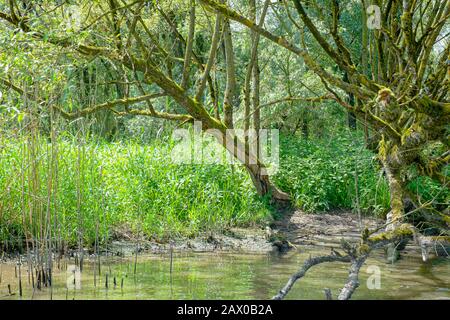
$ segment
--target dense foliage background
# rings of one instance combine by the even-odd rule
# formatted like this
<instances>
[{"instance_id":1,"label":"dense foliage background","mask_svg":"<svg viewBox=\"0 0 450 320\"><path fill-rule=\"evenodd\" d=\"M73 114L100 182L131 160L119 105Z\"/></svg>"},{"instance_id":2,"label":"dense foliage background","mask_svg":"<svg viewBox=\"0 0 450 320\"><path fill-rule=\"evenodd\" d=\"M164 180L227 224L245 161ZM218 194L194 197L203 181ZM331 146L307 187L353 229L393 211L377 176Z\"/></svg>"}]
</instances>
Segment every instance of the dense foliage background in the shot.
<instances>
[{"instance_id":1,"label":"dense foliage background","mask_svg":"<svg viewBox=\"0 0 450 320\"><path fill-rule=\"evenodd\" d=\"M41 2L37 5L23 2L23 7L12 9L8 1L0 1L0 12L6 12L0 25L0 75L2 82L0 100L0 242L7 245L35 237L56 237L71 246L81 242L90 246L97 240L105 241L117 233L141 233L160 240L180 235L192 236L205 231L218 231L234 226L263 225L278 215L268 197L258 195L246 170L239 165L178 165L171 162L170 153L175 143L170 137L174 129L190 124L165 121L161 118L130 114L126 108L102 108L97 112L67 120L56 111L56 105L69 114L86 108L159 90L157 84L145 80L144 74L100 54L90 56L83 53L85 43L101 47L115 48L120 52L125 44L131 45L128 53L154 59L171 80L179 81L183 73L184 44L188 38L190 0L176 1L95 1L82 1L70 10L56 1ZM251 120L252 126L281 130L280 170L272 179L279 188L290 194L294 206L307 212L319 212L341 209L384 218L390 207L390 192L377 150L368 147L371 135L379 139L380 132L338 106L337 102L323 99L307 100L303 97L324 97L326 84L302 59L261 36L258 51L259 97L253 97L253 112L260 110L260 118ZM236 93L233 109L235 128L243 128L249 115L245 108L246 75L255 35L240 24L228 21L234 48ZM284 4L269 7L264 27L269 31L287 35L296 43L302 43L325 70L342 79L345 75L331 58L321 50L311 33L295 31L299 20L291 17ZM198 70L189 70L193 85L185 90L190 94L195 93L212 46L215 14L198 5L195 36L193 45L196 58L191 65L201 65ZM200 98L208 114L224 114L227 87L229 82L225 40L220 37L215 62L211 69L211 83L217 94L204 94ZM363 49L364 33L359 0L342 3L339 30L356 57ZM432 201L433 209L441 214L448 208L449 189L417 174L413 168L405 174L412 178L407 188L423 202ZM164 95L151 101L153 108L160 113L180 113L185 112L174 96ZM141 15L139 36L150 46L146 53L131 36L133 12L139 8ZM264 6L259 2L253 10L246 1L231 1L230 8L260 17ZM313 2L310 16L331 24L331 18L320 12L331 4L326 0ZM25 27L13 19L15 11L29 15ZM430 154L445 151L445 145L429 142ZM144 100L132 106L138 111L145 111L149 107ZM355 99L338 88L338 92L351 104ZM72 22L80 15L82 27ZM432 51L437 60L440 53Z\"/></svg>"}]
</instances>

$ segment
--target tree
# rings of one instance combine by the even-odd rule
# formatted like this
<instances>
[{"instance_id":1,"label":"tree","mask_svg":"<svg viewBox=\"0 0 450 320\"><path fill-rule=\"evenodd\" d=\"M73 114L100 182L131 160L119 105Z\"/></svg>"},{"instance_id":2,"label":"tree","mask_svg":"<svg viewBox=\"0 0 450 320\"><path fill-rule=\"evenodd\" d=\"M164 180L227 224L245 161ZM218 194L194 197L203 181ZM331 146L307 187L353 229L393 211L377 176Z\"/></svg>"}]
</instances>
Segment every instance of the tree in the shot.
<instances>
[{"instance_id":1,"label":"tree","mask_svg":"<svg viewBox=\"0 0 450 320\"><path fill-rule=\"evenodd\" d=\"M359 284L358 277L359 270L373 248L387 246L393 256L397 247L401 249L416 230L405 223L405 200L412 197L417 204L421 201L406 189L409 182L417 176L425 176L437 181L448 191L447 177L445 170L450 159L448 132L448 125L450 118L450 104L448 100L450 42L448 38L450 3L438 0L420 1L396 0L374 1L370 8L367 1L361 1L361 12L375 13L375 17L363 15L363 20L370 18L375 30L370 32L364 25L361 31L362 46L358 52L349 47L352 41L345 40L340 31L344 27L341 20L342 2L338 0L314 1L283 1L287 17L303 36L305 29L311 34L321 51L335 66L331 71L328 64L317 57L317 51L313 54L302 40L303 48L295 45L298 41L290 35L290 39L261 27L230 8L211 0L200 0L213 10L224 15L297 55L319 77L328 93L325 99L332 99L348 111L350 116L371 127L372 135L367 134L368 146L377 153L389 185L391 211L387 214L386 233L373 236L378 231L365 229L361 236L361 243L353 246L343 242L342 249L348 254L344 257L339 253L307 260L302 268L288 282L274 299L283 299L296 280L302 277L311 266L328 261L351 262L349 278L338 298L349 299ZM422 236L415 236L422 243ZM352 11L357 3L352 2Z\"/></svg>"},{"instance_id":2,"label":"tree","mask_svg":"<svg viewBox=\"0 0 450 320\"><path fill-rule=\"evenodd\" d=\"M421 200L407 190L408 182L420 175L436 181L448 190L447 173L450 159L448 125L450 119L449 88L449 58L450 52L449 29L450 3L439 0L411 1L407 0L313 1L300 0L270 1L182 0L170 1L121 0L81 1L74 7L66 2L54 1L39 2L10 0L0 4L0 27L2 31L2 72L0 83L19 102L34 101L39 113L58 114L70 120L86 117L118 117L145 116L172 121L178 125L200 121L204 131L213 134L222 145L245 166L259 194L268 195L276 202L286 203L290 198L270 181L258 150L254 153L247 138L241 139L228 130L240 126L238 120L243 120L243 130L259 129L263 120L261 109L280 113L282 122L298 113L297 103L303 105L293 131L297 131L301 122L304 136L309 136L309 105L330 101L340 106L348 115L349 128L355 129L358 121L365 127L367 146L377 154L390 188L391 208L386 221L387 231L378 236L373 234L380 230L364 230L359 245L342 244L346 257L338 254L308 262L298 279L313 264L330 261L352 262L351 273L342 297L347 299L356 288L358 271L372 249L412 237L413 229L403 224L407 215L404 204L408 197L418 204ZM282 70L282 84L264 78L264 70L269 65ZM261 103L262 89L287 92L287 97ZM102 79L110 90L92 100L93 92L90 83ZM275 46L288 51L275 54L269 49ZM85 67L90 63L95 65L94 72ZM273 106L285 106L282 113ZM239 38L245 38L248 45L244 46ZM76 90L67 90L75 82ZM237 12L247 12L248 18Z\"/></svg>"},{"instance_id":3,"label":"tree","mask_svg":"<svg viewBox=\"0 0 450 320\"><path fill-rule=\"evenodd\" d=\"M388 215L387 223L390 229L400 225L404 218L404 198L413 196L406 191L406 186L411 177L406 177L406 172L416 169L416 174L429 177L447 186L446 177L443 170L450 159L448 148L449 144L447 129L450 117L450 104L448 100L448 58L450 51L450 43L447 39L450 13L450 3L443 1L375 1L382 13L380 28L371 33L369 45L371 49L368 58L363 51L363 60L370 65L371 75L367 76L365 71L358 70L358 60L361 54L355 55L344 40L339 30L340 24L341 2L337 0L321 1L306 5L306 1L294 0L286 2L286 13L301 33L305 27L324 53L346 76L345 80L330 71L312 56L307 47L300 48L284 37L275 34L265 29L231 9L212 0L200 0L208 7L249 28L300 57L308 67L316 73L329 93L326 99L333 99L363 122L367 122L373 130L372 142L383 166L389 185L391 196L391 211ZM352 105L341 96L344 93L358 100L358 104ZM289 3L293 5L299 21L295 21ZM331 20L323 18L322 12L331 12ZM327 27L327 33L320 31L319 25ZM366 7L361 8L364 12Z\"/></svg>"},{"instance_id":4,"label":"tree","mask_svg":"<svg viewBox=\"0 0 450 320\"><path fill-rule=\"evenodd\" d=\"M220 13L213 15L199 15L195 7L199 5L194 1L189 1L190 10L187 37L183 36L176 18L171 18L167 11L173 11L171 16L183 13L176 4L184 5L184 1L172 5L164 2L152 3L145 1L124 1L110 0L97 3L82 1L78 6L79 11L84 7L87 11L80 12L83 23L77 30L70 30L57 26L64 19L59 13L69 12L70 6L66 4L49 3L38 7L25 1L25 10L15 1L10 1L0 12L0 18L8 24L8 28L23 33L25 38L35 43L55 50L64 49L84 59L103 59L123 70L117 81L123 81L129 86L134 87L129 92L139 92L138 96L130 97L126 95L117 99L94 105L84 107L72 112L59 105L41 103L41 107L51 108L65 118L74 119L87 116L103 110L111 110L116 116L139 115L148 116L185 123L201 120L203 131L212 130L220 143L246 167L259 194L268 195L275 201L285 202L289 199L288 195L276 188L265 171L265 166L247 144L228 130L233 127L233 108L236 103L236 71L234 67L232 37L228 19ZM218 50L223 37L226 62L226 87L223 98L224 123L220 118L218 102L219 98L210 74L217 66ZM194 49L194 41L199 32L196 21L200 18L214 25L209 46L209 53L206 62ZM151 101L161 97L168 97L184 109L184 113L156 110ZM27 99L32 98L19 84L15 84L10 75L1 79L2 85L15 91ZM174 36L166 37L157 30L152 29L152 23L161 18ZM205 97L207 87L216 110L215 114L209 111ZM147 104L147 109L132 106L143 102ZM190 78L197 72L198 78L195 84ZM132 84L129 80L131 75L135 75L136 83ZM184 58L180 58L177 50L180 46ZM235 149L243 151L244 157L239 156ZM50 16L50 26L44 16ZM68 31L70 36L63 36Z\"/></svg>"}]
</instances>

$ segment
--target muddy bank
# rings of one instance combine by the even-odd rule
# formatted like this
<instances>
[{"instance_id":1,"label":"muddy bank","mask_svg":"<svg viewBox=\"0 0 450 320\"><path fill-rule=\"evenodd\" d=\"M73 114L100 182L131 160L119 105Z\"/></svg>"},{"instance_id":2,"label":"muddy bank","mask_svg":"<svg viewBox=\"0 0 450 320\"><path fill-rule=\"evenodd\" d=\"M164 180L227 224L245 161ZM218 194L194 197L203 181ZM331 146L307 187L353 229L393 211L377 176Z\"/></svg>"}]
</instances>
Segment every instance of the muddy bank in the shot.
<instances>
[{"instance_id":1,"label":"muddy bank","mask_svg":"<svg viewBox=\"0 0 450 320\"><path fill-rule=\"evenodd\" d=\"M101 245L97 251L94 247L84 248L82 252L77 248L66 248L63 253L53 253L53 259L58 260L65 257L88 260L95 260L96 256L121 257L127 257L133 255L166 253L171 251L178 252L249 252L259 254L264 254L277 251L277 246L271 241L267 235L267 231L262 227L255 227L251 228L231 228L219 233L214 233L210 232L202 234L194 238L181 237L172 239L167 241L161 241L151 240L147 238L137 238L131 233L125 230L115 230L112 237L112 240L105 245ZM21 256L21 261L35 260L37 256L30 251L31 254L15 252L0 252L0 262L7 262L16 263Z\"/></svg>"},{"instance_id":2,"label":"muddy bank","mask_svg":"<svg viewBox=\"0 0 450 320\"><path fill-rule=\"evenodd\" d=\"M289 242L300 246L305 245L331 246L334 247L339 246L341 238L351 242L358 241L362 231L366 226L370 229L376 229L384 224L383 220L372 217L362 216L360 222L356 214L346 211L336 211L327 213L307 214L299 210L287 215L282 220L274 222L273 228L284 235Z\"/></svg>"},{"instance_id":3,"label":"muddy bank","mask_svg":"<svg viewBox=\"0 0 450 320\"><path fill-rule=\"evenodd\" d=\"M170 251L211 252L249 252L253 253L284 252L292 248L299 248L310 245L338 247L342 238L352 242L359 240L360 232L360 224L357 216L350 212L343 211L328 213L308 214L298 210L287 214L280 220L274 222L267 226L258 228L234 228L228 229L221 233L213 233L203 234L192 239L184 238L172 239L171 241L162 243L143 239L131 239L132 236L118 233L113 241L103 253L121 256L125 256L136 252L149 253L158 253ZM364 217L361 222L363 227L375 228L384 224L382 220L368 217Z\"/></svg>"},{"instance_id":4,"label":"muddy bank","mask_svg":"<svg viewBox=\"0 0 450 320\"><path fill-rule=\"evenodd\" d=\"M287 241L297 247L312 246L338 248L341 246L341 238L352 243L360 241L361 231L367 227L370 230L378 230L383 233L385 221L377 218L364 216L359 219L357 215L347 211L338 211L326 213L310 214L306 214L301 211L297 211L272 224L275 230L284 236ZM422 256L423 262L435 256L450 257L450 243L446 237L427 237L419 235L413 240L408 242L405 248L402 250L402 254L409 254Z\"/></svg>"},{"instance_id":5,"label":"muddy bank","mask_svg":"<svg viewBox=\"0 0 450 320\"><path fill-rule=\"evenodd\" d=\"M99 250L99 254L103 256L114 256L123 257L135 254L156 253L162 253L171 251L184 252L245 252L265 254L271 252L285 252L293 248L300 250L307 246L330 247L339 247L342 238L350 242L358 242L362 229L366 227L373 229L383 226L384 220L363 216L360 222L358 216L348 211L339 211L324 213L308 214L298 210L293 212L286 213L282 219L273 222L267 226L248 228L231 228L219 233L209 233L200 235L194 238L178 238L165 242L160 242L142 238L133 238L132 234L124 230L116 231L111 242ZM95 258L94 250L90 248L83 251L83 259ZM67 255L73 257L80 256L79 249L67 250ZM408 248L420 253L420 249L416 247L414 243L409 243ZM8 258L18 258L16 254Z\"/></svg>"},{"instance_id":6,"label":"muddy bank","mask_svg":"<svg viewBox=\"0 0 450 320\"><path fill-rule=\"evenodd\" d=\"M223 251L265 253L270 252L276 249L269 240L264 229L260 228L231 228L221 233L208 233L200 235L194 238L178 238L165 242L159 242L142 239L137 239L131 240L128 238L120 238L113 241L108 245L107 252L117 255L124 255L136 253L136 251L146 253L157 253L166 252L171 250L176 251L207 252Z\"/></svg>"},{"instance_id":7,"label":"muddy bank","mask_svg":"<svg viewBox=\"0 0 450 320\"><path fill-rule=\"evenodd\" d=\"M209 232L193 238L176 238L163 242L135 237L128 229L114 230L112 237L112 241L98 251L100 255L117 256L127 256L137 253L159 253L171 251L210 252L239 252L264 253L280 251L284 252L293 247L300 247L306 245L334 245L338 246L341 238L353 241L358 239L360 233L358 217L352 213L343 211L331 213L308 214L299 210L286 213L282 220L274 221L270 225L250 228L231 228L218 233ZM384 222L371 218L363 218L363 224L372 228ZM83 258L94 257L94 248L85 248L83 252ZM68 256L79 256L81 252L76 248L65 249ZM3 258L17 258L18 254L8 254L4 253Z\"/></svg>"}]
</instances>

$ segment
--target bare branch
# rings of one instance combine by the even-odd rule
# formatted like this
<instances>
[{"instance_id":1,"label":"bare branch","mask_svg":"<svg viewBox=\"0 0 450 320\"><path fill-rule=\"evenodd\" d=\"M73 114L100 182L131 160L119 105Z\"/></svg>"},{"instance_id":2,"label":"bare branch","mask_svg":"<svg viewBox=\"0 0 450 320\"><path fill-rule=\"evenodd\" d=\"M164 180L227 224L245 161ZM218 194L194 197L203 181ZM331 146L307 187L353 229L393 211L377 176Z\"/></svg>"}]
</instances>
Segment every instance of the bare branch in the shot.
<instances>
[{"instance_id":1,"label":"bare branch","mask_svg":"<svg viewBox=\"0 0 450 320\"><path fill-rule=\"evenodd\" d=\"M195 8L195 0L190 0L190 13L189 32L186 47L182 77L181 87L184 89L187 87L189 79L189 73L190 69L193 45L194 40L195 26L196 17Z\"/></svg>"},{"instance_id":2,"label":"bare branch","mask_svg":"<svg viewBox=\"0 0 450 320\"><path fill-rule=\"evenodd\" d=\"M206 84L206 82L213 65L214 65L220 37L222 21L223 19L222 15L218 13L216 17L215 27L212 39L208 61L206 67L199 83L195 97L197 101L200 101L204 91Z\"/></svg>"},{"instance_id":3,"label":"bare branch","mask_svg":"<svg viewBox=\"0 0 450 320\"><path fill-rule=\"evenodd\" d=\"M333 262L351 262L351 256L343 256L335 254L330 254L332 255L316 257L307 259L299 271L293 275L291 277L283 288L279 292L279 293L271 299L276 300L283 300L292 288L296 281L304 277L307 272L310 268L314 266L322 263Z\"/></svg>"}]
</instances>

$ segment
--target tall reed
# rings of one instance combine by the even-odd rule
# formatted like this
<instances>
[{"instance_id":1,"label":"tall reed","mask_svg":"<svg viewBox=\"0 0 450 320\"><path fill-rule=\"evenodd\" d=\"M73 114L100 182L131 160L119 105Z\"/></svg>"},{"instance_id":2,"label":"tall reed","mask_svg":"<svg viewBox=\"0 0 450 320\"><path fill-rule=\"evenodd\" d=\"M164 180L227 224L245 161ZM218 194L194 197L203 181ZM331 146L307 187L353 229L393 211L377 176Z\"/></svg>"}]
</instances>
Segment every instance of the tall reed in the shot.
<instances>
[{"instance_id":1,"label":"tall reed","mask_svg":"<svg viewBox=\"0 0 450 320\"><path fill-rule=\"evenodd\" d=\"M135 233L139 230L147 237L163 239L178 235L192 236L203 230L220 229L235 225L249 225L264 220L269 214L267 207L257 196L244 170L218 165L178 165L171 162L170 153L173 144L169 141L156 141L148 146L135 142L119 142L109 143L85 137L86 142L80 142L80 138L62 134L54 135L50 140L38 134L2 140L2 156L0 160L0 180L2 208L0 219L0 242L5 243L14 240L17 245L25 244L32 251L41 248L64 250L67 246L78 247L81 259L83 252L82 248L105 244L113 237L122 234Z\"/></svg>"}]
</instances>

